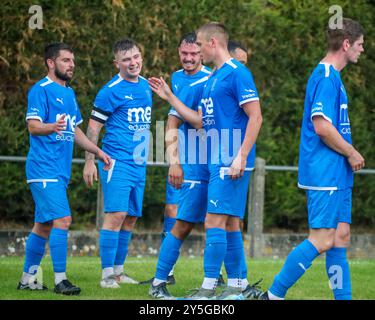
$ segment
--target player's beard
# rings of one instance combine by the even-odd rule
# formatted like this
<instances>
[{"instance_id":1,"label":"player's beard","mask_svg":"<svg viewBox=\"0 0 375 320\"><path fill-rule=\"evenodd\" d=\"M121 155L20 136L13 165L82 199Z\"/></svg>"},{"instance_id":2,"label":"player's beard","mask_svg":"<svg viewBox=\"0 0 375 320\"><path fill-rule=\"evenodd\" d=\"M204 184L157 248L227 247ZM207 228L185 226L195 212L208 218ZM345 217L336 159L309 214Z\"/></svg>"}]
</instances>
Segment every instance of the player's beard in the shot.
<instances>
[{"instance_id":1,"label":"player's beard","mask_svg":"<svg viewBox=\"0 0 375 320\"><path fill-rule=\"evenodd\" d=\"M67 72L63 73L57 68L55 70L55 76L59 79L63 81L70 81L72 77L68 75L68 73Z\"/></svg>"}]
</instances>

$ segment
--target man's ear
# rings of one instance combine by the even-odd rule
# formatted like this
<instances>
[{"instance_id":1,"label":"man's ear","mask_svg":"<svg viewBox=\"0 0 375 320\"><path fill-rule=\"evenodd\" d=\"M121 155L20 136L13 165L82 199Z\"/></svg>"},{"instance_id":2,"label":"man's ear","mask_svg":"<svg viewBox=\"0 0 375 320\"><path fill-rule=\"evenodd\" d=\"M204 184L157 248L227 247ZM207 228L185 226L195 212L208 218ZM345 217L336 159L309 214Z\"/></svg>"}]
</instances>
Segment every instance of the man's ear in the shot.
<instances>
[{"instance_id":1,"label":"man's ear","mask_svg":"<svg viewBox=\"0 0 375 320\"><path fill-rule=\"evenodd\" d=\"M53 69L55 68L55 64L54 60L50 59L47 59L46 63L47 62L48 69L51 70L49 69Z\"/></svg>"},{"instance_id":2,"label":"man's ear","mask_svg":"<svg viewBox=\"0 0 375 320\"><path fill-rule=\"evenodd\" d=\"M349 39L344 39L342 46L343 50L346 52L351 46Z\"/></svg>"}]
</instances>

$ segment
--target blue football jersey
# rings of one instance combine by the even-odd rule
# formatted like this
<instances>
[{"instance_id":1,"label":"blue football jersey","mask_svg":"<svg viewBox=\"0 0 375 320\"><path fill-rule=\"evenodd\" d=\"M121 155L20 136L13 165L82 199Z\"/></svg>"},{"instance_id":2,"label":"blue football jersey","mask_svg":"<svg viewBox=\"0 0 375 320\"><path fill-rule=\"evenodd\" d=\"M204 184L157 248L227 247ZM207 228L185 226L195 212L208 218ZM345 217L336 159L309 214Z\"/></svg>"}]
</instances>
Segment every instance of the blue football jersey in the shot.
<instances>
[{"instance_id":1,"label":"blue football jersey","mask_svg":"<svg viewBox=\"0 0 375 320\"><path fill-rule=\"evenodd\" d=\"M113 159L137 165L145 166L147 162L150 133L152 102L152 92L145 78L140 77L137 83L127 81L118 74L111 79L99 92L95 99L91 118L105 124L105 133L103 139L103 150L110 155Z\"/></svg>"},{"instance_id":2,"label":"blue football jersey","mask_svg":"<svg viewBox=\"0 0 375 320\"><path fill-rule=\"evenodd\" d=\"M208 157L209 165L224 167L229 167L237 154L241 146L245 136L247 124L249 119L247 115L241 107L245 103L259 100L258 93L251 72L243 65L234 59L230 59L222 66L213 72L204 87L200 104L203 114L203 128L205 129L207 137ZM252 149L248 156L246 168L253 168L255 159L255 143Z\"/></svg>"},{"instance_id":3,"label":"blue football jersey","mask_svg":"<svg viewBox=\"0 0 375 320\"><path fill-rule=\"evenodd\" d=\"M74 91L71 87L64 87L46 77L34 85L30 90L28 94L28 107L26 116L26 120L36 119L44 123L54 123L65 113L65 120L67 124L66 130L62 132L62 136L55 133L45 136L29 135L30 139L30 148L27 156L26 167L27 183L45 181L62 182L67 185L70 179L71 171L71 165L73 153L75 128L82 122L82 119Z\"/></svg>"},{"instance_id":4,"label":"blue football jersey","mask_svg":"<svg viewBox=\"0 0 375 320\"><path fill-rule=\"evenodd\" d=\"M301 132L299 162L298 184L301 188L313 190L335 190L342 189L353 186L353 172L345 156L338 153L326 145L315 132L312 120L314 116L322 116L331 123L348 143L352 144L350 124L348 113L348 99L346 91L338 71L334 69L332 65L320 63L314 70L308 81L306 92Z\"/></svg>"},{"instance_id":5,"label":"blue football jersey","mask_svg":"<svg viewBox=\"0 0 375 320\"><path fill-rule=\"evenodd\" d=\"M172 90L175 95L178 95L179 91L186 86L187 86L210 74L211 74L211 69L207 68L206 66L202 66L201 70L196 73L192 75L186 74L183 69L173 72L171 78L171 82Z\"/></svg>"},{"instance_id":6,"label":"blue football jersey","mask_svg":"<svg viewBox=\"0 0 375 320\"><path fill-rule=\"evenodd\" d=\"M179 129L179 136L178 143L179 157L183 168L185 181L187 180L208 182L209 178L209 173L207 169L207 151L205 136L203 130L197 130L187 122L184 122ZM176 95L186 106L196 111L200 102L204 86L210 76L206 75L192 83L183 87ZM174 108L171 108L169 114L177 117L183 120L183 118L178 114Z\"/></svg>"}]
</instances>

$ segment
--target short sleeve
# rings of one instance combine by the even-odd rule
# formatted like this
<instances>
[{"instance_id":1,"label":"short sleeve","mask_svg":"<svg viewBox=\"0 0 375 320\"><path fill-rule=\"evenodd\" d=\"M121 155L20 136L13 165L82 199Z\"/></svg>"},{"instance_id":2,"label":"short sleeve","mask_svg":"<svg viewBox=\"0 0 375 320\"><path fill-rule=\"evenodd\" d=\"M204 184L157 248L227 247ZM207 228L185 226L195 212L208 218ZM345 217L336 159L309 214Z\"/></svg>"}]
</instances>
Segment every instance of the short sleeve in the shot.
<instances>
[{"instance_id":1,"label":"short sleeve","mask_svg":"<svg viewBox=\"0 0 375 320\"><path fill-rule=\"evenodd\" d=\"M311 120L314 116L323 116L327 120L332 123L332 121L334 114L335 103L337 95L337 91L333 82L330 78L327 77L320 80L315 88L315 92L311 106L311 112L310 116Z\"/></svg>"},{"instance_id":2,"label":"short sleeve","mask_svg":"<svg viewBox=\"0 0 375 320\"><path fill-rule=\"evenodd\" d=\"M234 93L237 99L240 106L248 102L257 101L259 100L259 97L257 89L251 73L248 69L244 67L239 69L235 74L233 81L233 85Z\"/></svg>"},{"instance_id":3,"label":"short sleeve","mask_svg":"<svg viewBox=\"0 0 375 320\"><path fill-rule=\"evenodd\" d=\"M34 85L29 92L28 97L28 105L27 109L26 120L32 119L36 119L42 122L46 120L48 113L48 106L46 94L43 87L42 87L38 85Z\"/></svg>"},{"instance_id":4,"label":"short sleeve","mask_svg":"<svg viewBox=\"0 0 375 320\"><path fill-rule=\"evenodd\" d=\"M76 117L77 121L76 120L76 125L80 125L83 121L79 106L78 105L77 103Z\"/></svg>"},{"instance_id":5,"label":"short sleeve","mask_svg":"<svg viewBox=\"0 0 375 320\"><path fill-rule=\"evenodd\" d=\"M114 111L115 106L111 98L111 93L106 86L100 90L95 99L93 109L90 118L99 122L104 123L105 123L108 118Z\"/></svg>"}]
</instances>

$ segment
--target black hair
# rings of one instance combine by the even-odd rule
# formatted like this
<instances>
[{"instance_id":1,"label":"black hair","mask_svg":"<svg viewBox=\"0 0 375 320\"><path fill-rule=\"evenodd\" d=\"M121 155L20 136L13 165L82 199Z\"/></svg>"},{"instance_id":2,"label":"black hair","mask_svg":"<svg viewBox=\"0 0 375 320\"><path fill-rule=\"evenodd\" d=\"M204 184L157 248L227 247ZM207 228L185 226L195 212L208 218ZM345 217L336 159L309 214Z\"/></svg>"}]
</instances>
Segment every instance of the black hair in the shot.
<instances>
[{"instance_id":1,"label":"black hair","mask_svg":"<svg viewBox=\"0 0 375 320\"><path fill-rule=\"evenodd\" d=\"M240 49L246 52L247 52L247 48L241 43L237 41L233 40L229 40L228 43L228 50L229 52L233 52L237 49Z\"/></svg>"},{"instance_id":2,"label":"black hair","mask_svg":"<svg viewBox=\"0 0 375 320\"><path fill-rule=\"evenodd\" d=\"M69 52L73 53L73 52L72 48L68 45L64 43L60 42L56 43L53 43L46 46L44 50L44 60L45 64L47 67L48 68L47 60L50 59L54 60L55 59L60 55L60 51L63 50L69 51Z\"/></svg>"},{"instance_id":3,"label":"black hair","mask_svg":"<svg viewBox=\"0 0 375 320\"><path fill-rule=\"evenodd\" d=\"M197 38L196 37L196 33L194 32L189 32L191 33L184 34L181 38L179 44L180 47L183 42L187 43L192 44L196 43Z\"/></svg>"}]
</instances>

